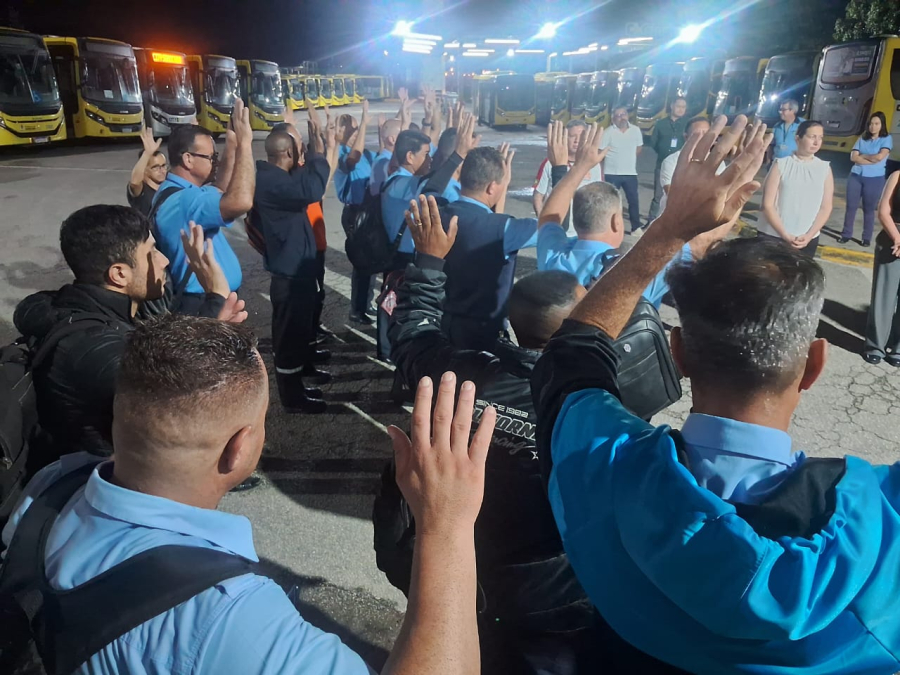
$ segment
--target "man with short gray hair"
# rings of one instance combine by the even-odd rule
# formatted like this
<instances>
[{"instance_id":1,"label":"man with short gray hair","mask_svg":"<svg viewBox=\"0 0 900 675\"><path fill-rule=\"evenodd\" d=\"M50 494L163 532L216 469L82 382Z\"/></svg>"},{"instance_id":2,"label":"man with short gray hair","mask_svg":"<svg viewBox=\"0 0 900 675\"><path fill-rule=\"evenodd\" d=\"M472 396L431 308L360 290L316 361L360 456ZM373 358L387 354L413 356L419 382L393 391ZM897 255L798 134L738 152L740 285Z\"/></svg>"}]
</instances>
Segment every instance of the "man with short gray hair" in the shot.
<instances>
[{"instance_id":1,"label":"man with short gray hair","mask_svg":"<svg viewBox=\"0 0 900 675\"><path fill-rule=\"evenodd\" d=\"M780 102L779 111L781 121L772 128L773 140L768 152L768 161L791 156L797 149L796 136L800 124L806 120L798 116L799 108L798 102L793 99L786 99Z\"/></svg>"},{"instance_id":2,"label":"man with short gray hair","mask_svg":"<svg viewBox=\"0 0 900 675\"><path fill-rule=\"evenodd\" d=\"M625 233L622 196L620 190L611 184L603 182L577 187L584 176L604 154L598 148L604 131L594 125L587 132L571 170L567 166L564 151L566 147L566 131L559 122L552 124L548 137L548 155L553 166L553 176L557 184L540 215L537 245L538 270L560 270L574 274L582 285L590 287L618 257ZM644 296L658 308L669 289L663 269L645 290ZM693 255L701 256L705 248L703 241L699 240L687 245L675 260L691 259ZM572 199L572 221L577 237L569 239L561 226L567 204Z\"/></svg>"}]
</instances>

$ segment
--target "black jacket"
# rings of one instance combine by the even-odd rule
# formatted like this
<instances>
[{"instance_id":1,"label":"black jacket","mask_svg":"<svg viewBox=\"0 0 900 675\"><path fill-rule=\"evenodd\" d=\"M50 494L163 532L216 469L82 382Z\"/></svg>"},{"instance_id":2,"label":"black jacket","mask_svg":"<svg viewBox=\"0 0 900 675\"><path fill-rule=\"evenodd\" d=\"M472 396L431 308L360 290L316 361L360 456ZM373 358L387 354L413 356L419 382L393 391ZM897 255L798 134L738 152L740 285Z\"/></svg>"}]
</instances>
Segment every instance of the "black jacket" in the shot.
<instances>
[{"instance_id":1,"label":"black jacket","mask_svg":"<svg viewBox=\"0 0 900 675\"><path fill-rule=\"evenodd\" d=\"M84 450L103 455L112 454L111 427L116 378L127 335L135 325L131 315L131 299L127 296L95 285L76 283L64 286L56 292L45 291L28 296L16 308L14 318L15 327L36 349L56 325L74 315L87 312L101 315L105 320L83 322L84 328L62 339L47 360L33 374L40 426L52 438L52 449L44 448L41 453L46 461L51 461L60 455ZM199 313L203 316L215 317L223 304L220 296L210 296Z\"/></svg>"},{"instance_id":2,"label":"black jacket","mask_svg":"<svg viewBox=\"0 0 900 675\"><path fill-rule=\"evenodd\" d=\"M530 390L531 371L540 354L520 348L506 340L498 341L493 354L455 349L440 330L445 278L442 260L419 254L415 265L408 265L391 320L392 361L412 390L420 378L427 375L438 381L445 370L455 372L460 383L471 379L477 387L475 418L479 418L488 404L498 409L497 423L488 456L484 500L475 529L479 581L482 591L479 610L484 614L541 632L582 628L590 623L590 606L566 558L545 491L535 449L535 413ZM397 533L397 524L385 529Z\"/></svg>"},{"instance_id":3,"label":"black jacket","mask_svg":"<svg viewBox=\"0 0 900 675\"><path fill-rule=\"evenodd\" d=\"M316 247L314 235L307 213L307 206L322 200L326 190L330 169L323 155L313 155L308 157L305 165L288 172L264 161L257 161L257 175L252 218L253 224L263 232L266 242L265 265L272 274L296 278L316 278Z\"/></svg>"}]
</instances>

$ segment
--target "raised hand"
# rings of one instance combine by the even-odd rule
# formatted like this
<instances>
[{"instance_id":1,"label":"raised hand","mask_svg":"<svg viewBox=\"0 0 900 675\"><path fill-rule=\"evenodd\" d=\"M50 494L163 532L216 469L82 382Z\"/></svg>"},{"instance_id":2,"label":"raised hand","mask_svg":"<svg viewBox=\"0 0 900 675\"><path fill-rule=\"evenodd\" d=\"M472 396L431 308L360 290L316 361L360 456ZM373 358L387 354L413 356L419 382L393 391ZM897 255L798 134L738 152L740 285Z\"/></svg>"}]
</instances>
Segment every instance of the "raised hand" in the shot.
<instances>
[{"instance_id":1,"label":"raised hand","mask_svg":"<svg viewBox=\"0 0 900 675\"><path fill-rule=\"evenodd\" d=\"M575 165L589 170L601 162L605 153L599 149L603 134L603 130L598 124L594 123L588 127L583 136L576 155Z\"/></svg>"},{"instance_id":2,"label":"raised hand","mask_svg":"<svg viewBox=\"0 0 900 675\"><path fill-rule=\"evenodd\" d=\"M500 148L499 151L504 161L504 176L502 184L503 186L507 186L511 183L512 173L512 163L517 150L511 149L509 143L503 143Z\"/></svg>"},{"instance_id":3,"label":"raised hand","mask_svg":"<svg viewBox=\"0 0 900 675\"><path fill-rule=\"evenodd\" d=\"M305 96L304 99L305 100L307 113L310 121L313 121L317 126L321 125L319 118L319 116L314 103L308 96Z\"/></svg>"},{"instance_id":4,"label":"raised hand","mask_svg":"<svg viewBox=\"0 0 900 675\"><path fill-rule=\"evenodd\" d=\"M709 132L704 135L696 133L689 138L681 152L673 177L665 212L657 221L679 238L688 241L697 235L736 221L743 207L760 185L754 178L764 159L766 125L758 123L753 126L744 148L721 175L716 175L717 168L740 140L747 126L747 118L740 114L732 124L728 133L719 138L726 124L724 115L716 119Z\"/></svg>"},{"instance_id":5,"label":"raised hand","mask_svg":"<svg viewBox=\"0 0 900 675\"><path fill-rule=\"evenodd\" d=\"M284 122L288 124L294 125L295 123L294 111L290 104L284 106L283 115Z\"/></svg>"},{"instance_id":6,"label":"raised hand","mask_svg":"<svg viewBox=\"0 0 900 675\"><path fill-rule=\"evenodd\" d=\"M443 259L451 249L457 236L457 216L451 219L446 232L443 227L436 199L432 196L419 195L418 200L410 200L410 209L405 212L406 223L416 246L416 251L420 253Z\"/></svg>"},{"instance_id":7,"label":"raised hand","mask_svg":"<svg viewBox=\"0 0 900 675\"><path fill-rule=\"evenodd\" d=\"M362 104L362 112L360 120L360 126L368 124L370 120L369 115L369 100L364 100Z\"/></svg>"},{"instance_id":8,"label":"raised hand","mask_svg":"<svg viewBox=\"0 0 900 675\"><path fill-rule=\"evenodd\" d=\"M181 233L182 242L190 270L196 275L198 281L206 293L214 293L226 298L230 295L230 286L222 268L215 256L213 243L212 239L206 239L203 228L190 220L188 230Z\"/></svg>"},{"instance_id":9,"label":"raised hand","mask_svg":"<svg viewBox=\"0 0 900 675\"><path fill-rule=\"evenodd\" d=\"M405 103L409 99L408 92L407 88L404 87L400 87L397 92L399 99L401 103Z\"/></svg>"},{"instance_id":10,"label":"raised hand","mask_svg":"<svg viewBox=\"0 0 900 675\"><path fill-rule=\"evenodd\" d=\"M323 135L322 131L314 121L311 118L308 122L308 131L309 139L312 151L316 154L324 154L325 150L325 143L324 138L328 138L328 134Z\"/></svg>"},{"instance_id":11,"label":"raised hand","mask_svg":"<svg viewBox=\"0 0 900 675\"><path fill-rule=\"evenodd\" d=\"M568 131L560 120L548 124L547 137L547 142L548 156L551 166L568 166L568 151L567 147L568 139Z\"/></svg>"},{"instance_id":12,"label":"raised hand","mask_svg":"<svg viewBox=\"0 0 900 675\"><path fill-rule=\"evenodd\" d=\"M230 292L227 297L224 304L217 316L218 320L237 324L242 323L248 318L248 313L245 309L245 300L239 299L236 292Z\"/></svg>"},{"instance_id":13,"label":"raised hand","mask_svg":"<svg viewBox=\"0 0 900 675\"><path fill-rule=\"evenodd\" d=\"M243 102L241 98L236 98L231 117L231 125L235 133L236 139L239 144L247 144L252 143L253 137L253 131L250 122L250 112Z\"/></svg>"},{"instance_id":14,"label":"raised hand","mask_svg":"<svg viewBox=\"0 0 900 675\"><path fill-rule=\"evenodd\" d=\"M390 426L388 432L393 442L397 483L416 521L417 533L426 532L439 535L451 535L471 530L480 510L483 498L486 457L496 420L496 410L492 407L486 407L478 428L469 444L475 398L475 385L471 382L463 382L454 416L454 400L456 388L456 375L447 371L441 381L432 420L433 381L426 377L418 383L411 424L412 441L398 427Z\"/></svg>"},{"instance_id":15,"label":"raised hand","mask_svg":"<svg viewBox=\"0 0 900 675\"><path fill-rule=\"evenodd\" d=\"M162 138L155 140L154 141L152 128L144 127L141 131L140 137L142 142L144 152L152 156L156 152L159 150L162 142Z\"/></svg>"},{"instance_id":16,"label":"raised hand","mask_svg":"<svg viewBox=\"0 0 900 675\"><path fill-rule=\"evenodd\" d=\"M480 136L474 135L475 123L475 118L473 114L464 113L458 128L456 142L456 152L460 157L465 158L470 151L478 146L480 142Z\"/></svg>"}]
</instances>

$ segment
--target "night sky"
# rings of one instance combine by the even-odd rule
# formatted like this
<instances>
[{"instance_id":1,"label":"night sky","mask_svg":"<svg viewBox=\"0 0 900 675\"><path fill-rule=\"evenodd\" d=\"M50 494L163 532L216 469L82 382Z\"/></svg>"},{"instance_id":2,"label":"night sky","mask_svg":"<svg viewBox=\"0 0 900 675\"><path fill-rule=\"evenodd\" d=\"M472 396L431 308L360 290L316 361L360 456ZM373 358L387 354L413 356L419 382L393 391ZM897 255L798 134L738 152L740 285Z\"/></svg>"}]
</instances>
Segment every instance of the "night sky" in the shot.
<instances>
[{"instance_id":1,"label":"night sky","mask_svg":"<svg viewBox=\"0 0 900 675\"><path fill-rule=\"evenodd\" d=\"M473 0L468 2L389 0L153 0L140 3L129 0L5 0L0 7L0 23L44 34L117 38L137 46L173 49L190 53L220 53L239 58L261 58L292 66L308 59L334 59L332 65L344 64L349 71L376 72L385 65L382 50L398 50L397 40L386 37L397 19L416 19L430 12L433 16L416 25L415 30L449 38L524 37L535 33L543 22L570 19L553 49L574 49L596 41L606 42L630 34L675 35L680 27L722 15L746 4L746 8L715 24L695 47L696 54L715 49L733 56L744 53L765 56L799 47L822 46L828 42L835 18L841 14L848 0L736 0L610 0L603 2L576 0ZM795 44L799 38L810 44Z\"/></svg>"}]
</instances>

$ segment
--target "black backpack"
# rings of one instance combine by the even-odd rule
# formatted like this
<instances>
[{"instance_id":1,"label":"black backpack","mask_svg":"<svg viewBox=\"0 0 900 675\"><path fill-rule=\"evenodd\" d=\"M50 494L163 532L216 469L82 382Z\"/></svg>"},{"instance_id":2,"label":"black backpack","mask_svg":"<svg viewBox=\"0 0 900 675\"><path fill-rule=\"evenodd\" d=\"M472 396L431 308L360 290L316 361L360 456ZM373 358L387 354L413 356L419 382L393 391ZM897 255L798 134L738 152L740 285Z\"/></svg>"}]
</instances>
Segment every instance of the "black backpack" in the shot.
<instances>
[{"instance_id":1,"label":"black backpack","mask_svg":"<svg viewBox=\"0 0 900 675\"><path fill-rule=\"evenodd\" d=\"M613 345L620 359L617 380L621 401L632 413L646 420L680 399L682 395L680 376L673 360L663 324L654 305L644 298L641 298L626 326Z\"/></svg>"},{"instance_id":2,"label":"black backpack","mask_svg":"<svg viewBox=\"0 0 900 675\"><path fill-rule=\"evenodd\" d=\"M84 322L109 323L110 319L102 314L85 312L74 314L56 325L44 338L37 349L23 338L0 349L0 526L4 525L17 502L30 471L41 467L35 465L32 451L39 442L39 432L36 396L32 379L32 372L50 357L59 342L67 336L84 328Z\"/></svg>"},{"instance_id":3,"label":"black backpack","mask_svg":"<svg viewBox=\"0 0 900 675\"><path fill-rule=\"evenodd\" d=\"M150 619L171 609L224 580L256 571L256 564L234 555L211 549L172 545L149 549L115 566L87 582L70 590L61 591L51 588L45 572L45 547L51 529L60 512L79 488L85 484L96 465L90 464L64 476L39 496L26 511L16 530L0 575L0 673L7 675L69 675L111 642Z\"/></svg>"},{"instance_id":4,"label":"black backpack","mask_svg":"<svg viewBox=\"0 0 900 675\"><path fill-rule=\"evenodd\" d=\"M345 253L355 269L364 274L376 274L389 268L398 249L407 226L404 220L396 237L392 241L388 236L382 216L381 206L383 193L393 181L400 177L396 175L386 181L378 195L372 195L367 186L362 204L346 204L341 219L346 238L345 243Z\"/></svg>"},{"instance_id":5,"label":"black backpack","mask_svg":"<svg viewBox=\"0 0 900 675\"><path fill-rule=\"evenodd\" d=\"M138 310L137 318L144 320L175 311L180 304L182 296L193 273L189 270L176 286L167 270L167 279L164 289L163 297L156 300L149 300L142 303ZM151 226L151 231L157 241L161 240L156 220L156 215L159 209L170 197L185 188L175 186L170 186L158 194L148 215Z\"/></svg>"}]
</instances>

